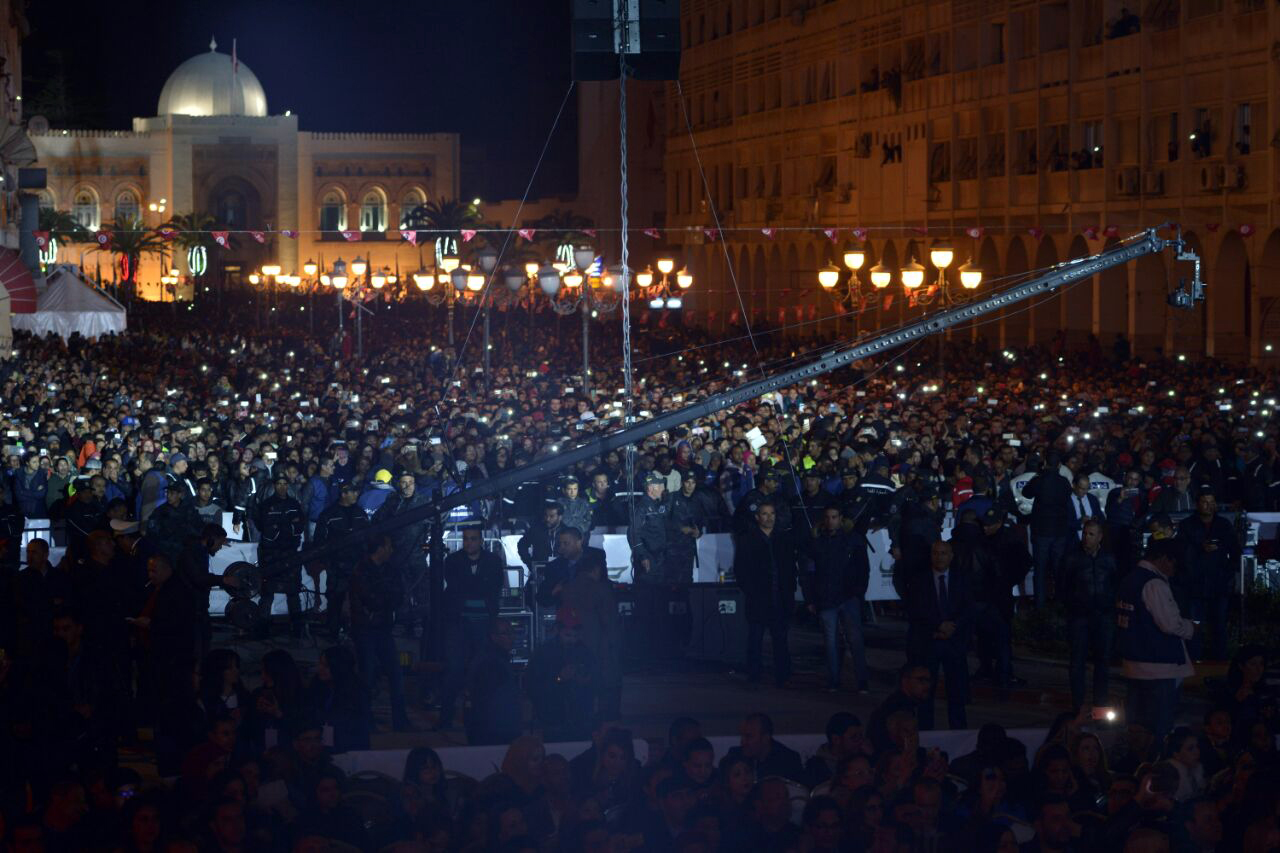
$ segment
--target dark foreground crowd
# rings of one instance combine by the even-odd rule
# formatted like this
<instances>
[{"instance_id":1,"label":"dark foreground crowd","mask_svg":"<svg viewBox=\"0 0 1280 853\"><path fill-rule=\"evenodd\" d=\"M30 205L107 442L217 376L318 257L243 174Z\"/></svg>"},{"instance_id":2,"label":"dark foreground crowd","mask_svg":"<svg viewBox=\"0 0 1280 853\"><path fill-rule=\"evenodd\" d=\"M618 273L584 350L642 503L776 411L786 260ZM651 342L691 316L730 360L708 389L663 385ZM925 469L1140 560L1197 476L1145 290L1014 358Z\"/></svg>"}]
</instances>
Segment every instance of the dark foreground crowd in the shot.
<instances>
[{"instance_id":1,"label":"dark foreground crowd","mask_svg":"<svg viewBox=\"0 0 1280 853\"><path fill-rule=\"evenodd\" d=\"M16 339L17 355L0 366L0 422L7 461L0 510L0 703L6 836L16 849L162 849L172 841L223 849L284 849L328 836L368 849L405 838L433 849L1007 849L1028 839L1046 849L1161 849L1152 831L1179 849L1208 849L1272 832L1272 705L1260 650L1241 651L1214 712L1200 722L1181 718L1177 696L1195 657L1227 657L1229 597L1243 538L1224 511L1280 508L1275 378L1252 370L1113 352L957 347L948 353L946 382L911 348L650 437L638 449L633 481L617 452L454 513L464 545L445 562L444 624L431 624L425 519L354 545L346 536L618 425L624 410L611 339L587 390L572 346L498 329L490 381L416 331L387 329L362 363L292 333L229 335L166 321L98 342ZM799 606L810 610L825 632L829 689L869 690L861 623L869 581L866 536L885 527L893 544L893 582L910 628L899 688L866 724L842 716L829 727L826 768L776 764L767 719L744 722L745 766L676 738L660 761L640 769L613 730L621 712L617 594L590 533L628 525L637 606L692 580L700 536L731 531L738 553L728 573L746 597L748 679L762 679L768 634L775 683L792 683L788 635ZM981 679L1013 686L1014 592L1030 576L1027 605L1061 607L1068 618L1073 710L1036 754L990 729L969 763L917 747L915 731L933 729L935 689L944 674L950 726L967 728L968 653L978 652ZM438 761L418 755L401 785L341 777L326 756L369 746L374 691L387 686L393 729L411 731L396 632L422 636L415 667L435 672L436 725L448 729L459 709L470 743L515 743L495 780L442 780ZM804 356L777 342L756 354L676 327L638 335L636 413L645 419L741 382L759 364L778 370ZM266 655L253 693L242 687L235 653L211 647L210 590L243 596L242 583L261 584L250 634L270 638L272 598L284 596L294 636L311 627L333 641L308 680L283 650ZM508 577L482 535L521 529L528 601L557 614L557 629L524 669L512 665L512 625L497 618ZM1115 763L1087 731L1093 711L1117 704L1106 666L1117 653L1124 663L1129 729ZM227 540L224 514L235 534L255 543L265 576L249 581L209 570ZM553 742L591 735L595 747L570 773L524 733L531 728ZM49 519L49 532L20 548L27 519ZM139 780L129 768L153 762L166 787Z\"/></svg>"}]
</instances>

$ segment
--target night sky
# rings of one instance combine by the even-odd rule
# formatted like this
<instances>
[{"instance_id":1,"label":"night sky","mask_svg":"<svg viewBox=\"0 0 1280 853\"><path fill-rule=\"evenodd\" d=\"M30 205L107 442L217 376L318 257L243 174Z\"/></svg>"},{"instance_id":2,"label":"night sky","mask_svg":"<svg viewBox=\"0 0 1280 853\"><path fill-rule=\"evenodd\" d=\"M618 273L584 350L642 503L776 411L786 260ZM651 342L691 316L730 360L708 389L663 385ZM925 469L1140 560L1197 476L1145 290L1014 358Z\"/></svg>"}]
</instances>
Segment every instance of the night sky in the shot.
<instances>
[{"instance_id":1,"label":"night sky","mask_svg":"<svg viewBox=\"0 0 1280 853\"><path fill-rule=\"evenodd\" d=\"M44 114L54 127L130 129L133 116L153 116L164 80L182 61L207 50L211 35L217 38L219 52L229 53L235 37L238 57L262 81L271 114L293 110L305 131L460 132L464 148L463 195L519 199L569 82L569 0L402 0L390 2L311 0L191 0L100 2L34 0L27 5L32 31L24 46L25 115ZM570 99L531 197L573 193L576 187L577 110Z\"/></svg>"}]
</instances>

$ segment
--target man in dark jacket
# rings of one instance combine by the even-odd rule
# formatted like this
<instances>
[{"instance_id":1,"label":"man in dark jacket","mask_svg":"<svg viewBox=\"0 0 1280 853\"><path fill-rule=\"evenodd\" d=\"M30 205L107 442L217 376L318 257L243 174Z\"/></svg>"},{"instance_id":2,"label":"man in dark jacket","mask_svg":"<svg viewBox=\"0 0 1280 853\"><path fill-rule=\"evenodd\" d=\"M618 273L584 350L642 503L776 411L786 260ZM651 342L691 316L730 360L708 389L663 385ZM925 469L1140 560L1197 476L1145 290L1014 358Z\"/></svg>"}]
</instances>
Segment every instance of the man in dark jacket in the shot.
<instances>
[{"instance_id":1,"label":"man in dark jacket","mask_svg":"<svg viewBox=\"0 0 1280 853\"><path fill-rule=\"evenodd\" d=\"M1116 558L1117 567L1120 575L1127 573L1136 562L1141 543L1141 526L1145 522L1149 507L1147 496L1141 488L1142 476L1138 470L1133 469L1125 472L1122 486L1111 490L1107 496L1106 513L1111 549Z\"/></svg>"},{"instance_id":2,"label":"man in dark jacket","mask_svg":"<svg viewBox=\"0 0 1280 853\"><path fill-rule=\"evenodd\" d=\"M947 684L947 701L949 724L952 729L967 728L968 673L967 654L973 619L973 597L964 571L954 570L954 554L950 542L939 541L932 544L930 555L930 570L926 573L914 573L906 579L903 602L908 616L907 659L928 665L932 678L930 698L919 712L920 729L933 728L933 697L936 693L938 669L944 670Z\"/></svg>"},{"instance_id":3,"label":"man in dark jacket","mask_svg":"<svg viewBox=\"0 0 1280 853\"><path fill-rule=\"evenodd\" d=\"M256 524L261 534L259 545L259 564L263 574L262 589L259 605L259 635L266 636L269 632L269 624L274 597L277 592L285 593L292 634L300 638L302 630L302 616L300 599L301 579L300 568L295 565L279 569L276 562L293 557L301 542L305 521L300 504L288 494L289 480L282 472L275 478L273 495L258 503Z\"/></svg>"},{"instance_id":4,"label":"man in dark jacket","mask_svg":"<svg viewBox=\"0 0 1280 853\"><path fill-rule=\"evenodd\" d=\"M839 689L842 658L838 635L839 628L843 628L846 643L853 658L858 692L867 693L869 679L861 622L863 603L869 580L869 564L866 538L859 533L845 530L843 514L839 506L832 504L823 509L821 526L814 529L808 548L807 570L801 581L808 607L822 622L826 644L829 691Z\"/></svg>"},{"instance_id":5,"label":"man in dark jacket","mask_svg":"<svg viewBox=\"0 0 1280 853\"><path fill-rule=\"evenodd\" d=\"M341 484L339 501L321 512L313 533L313 544L326 549L326 555L322 564L326 575L325 586L328 630L336 641L340 628L343 608L351 575L363 549L358 545L335 546L347 537L370 526L368 516L358 504L359 484L352 482Z\"/></svg>"},{"instance_id":6,"label":"man in dark jacket","mask_svg":"<svg viewBox=\"0 0 1280 853\"><path fill-rule=\"evenodd\" d=\"M69 555L76 557L83 556L87 535L104 527L106 480L98 474L90 478L88 489L80 489L67 504L64 511Z\"/></svg>"},{"instance_id":7,"label":"man in dark jacket","mask_svg":"<svg viewBox=\"0 0 1280 853\"><path fill-rule=\"evenodd\" d=\"M222 586L234 588L238 581L233 577L227 577L210 572L211 560L227 543L226 531L218 524L206 524L200 530L198 536L192 537L185 542L174 570L177 576L190 590L195 599L198 613L199 647L200 660L208 651L211 644L211 626L209 616L209 592L213 587Z\"/></svg>"},{"instance_id":8,"label":"man in dark jacket","mask_svg":"<svg viewBox=\"0 0 1280 853\"><path fill-rule=\"evenodd\" d=\"M980 671L986 670L999 686L1018 686L1026 683L1012 673L1011 625L1014 613L1014 588L1023 584L1032 564L1025 533L1020 527L1006 525L1008 514L1001 506L992 506L979 520L984 535L978 547L990 557L990 562L981 564L984 573L971 581L975 599L975 629L981 666Z\"/></svg>"},{"instance_id":9,"label":"man in dark jacket","mask_svg":"<svg viewBox=\"0 0 1280 853\"><path fill-rule=\"evenodd\" d=\"M144 533L155 551L165 555L171 566L175 567L187 540L199 534L201 520L193 505L183 502L185 487L179 483L169 483L166 489L166 501L153 512L147 522Z\"/></svg>"},{"instance_id":10,"label":"man in dark jacket","mask_svg":"<svg viewBox=\"0 0 1280 853\"><path fill-rule=\"evenodd\" d=\"M702 502L694 495L698 487L695 470L682 471L681 489L670 498L668 541L665 563L666 580L671 583L689 583L693 581L693 571L697 556L697 543L706 527L707 521L704 516Z\"/></svg>"},{"instance_id":11,"label":"man in dark jacket","mask_svg":"<svg viewBox=\"0 0 1280 853\"><path fill-rule=\"evenodd\" d=\"M469 701L465 721L468 743L473 745L492 744L507 744L520 735L523 729L519 678L511 661L511 654L514 643L514 629L507 620L499 618L491 621L488 641L473 661L468 681Z\"/></svg>"},{"instance_id":12,"label":"man in dark jacket","mask_svg":"<svg viewBox=\"0 0 1280 853\"><path fill-rule=\"evenodd\" d=\"M796 548L790 533L776 528L776 507L771 499L761 498L757 506L754 525L738 535L735 545L734 571L737 582L744 595L748 628L746 657L748 681L758 682L762 674L762 647L765 630L769 630L773 651L775 684L782 687L791 675L791 661L788 643L789 620L794 606L794 594L796 583Z\"/></svg>"},{"instance_id":13,"label":"man in dark jacket","mask_svg":"<svg viewBox=\"0 0 1280 853\"><path fill-rule=\"evenodd\" d=\"M1070 649L1069 677L1074 709L1084 704L1086 670L1089 659L1094 660L1093 706L1104 707L1108 704L1109 669L1115 620L1114 610L1116 582L1118 578L1115 555L1102 548L1102 521L1092 520L1085 523L1080 546L1069 549L1065 559L1059 589L1067 608Z\"/></svg>"},{"instance_id":14,"label":"man in dark jacket","mask_svg":"<svg viewBox=\"0 0 1280 853\"><path fill-rule=\"evenodd\" d=\"M559 607L564 586L574 579L587 565L596 564L603 570L607 561L603 549L587 546L583 532L571 527L561 527L559 531L555 558L548 562L538 578L536 600L540 607L552 610Z\"/></svg>"},{"instance_id":15,"label":"man in dark jacket","mask_svg":"<svg viewBox=\"0 0 1280 853\"><path fill-rule=\"evenodd\" d=\"M774 726L770 717L762 713L752 713L745 717L740 726L740 744L726 752L725 761L742 757L751 763L758 779L774 776L799 782L806 780L800 754L773 738Z\"/></svg>"},{"instance_id":16,"label":"man in dark jacket","mask_svg":"<svg viewBox=\"0 0 1280 853\"><path fill-rule=\"evenodd\" d=\"M1034 597L1037 607L1043 607L1048 598L1048 584L1056 572L1069 544L1075 516L1071 503L1072 486L1068 479L1059 473L1059 459L1056 453L1050 453L1043 468L1027 484L1023 491L1023 496L1034 501L1030 517L1033 570Z\"/></svg>"},{"instance_id":17,"label":"man in dark jacket","mask_svg":"<svg viewBox=\"0 0 1280 853\"><path fill-rule=\"evenodd\" d=\"M358 563L352 574L349 592L352 634L363 680L373 690L379 671L387 678L394 729L407 730L411 727L406 713L401 669L392 632L396 612L403 598L403 588L400 576L392 561L394 550L390 536L374 536L368 541L366 557Z\"/></svg>"},{"instance_id":18,"label":"man in dark jacket","mask_svg":"<svg viewBox=\"0 0 1280 853\"><path fill-rule=\"evenodd\" d=\"M399 573L405 594L402 609L406 629L411 630L413 621L425 620L430 607L429 586L424 580L426 569L426 555L423 547L426 543L428 523L424 518L391 531L390 535L393 547L392 565ZM404 472L397 479L397 492L386 499L373 518L373 524L377 525L410 512L430 502L430 495L418 489L416 479L412 473ZM423 629L421 650L424 658L435 651L429 648L432 631Z\"/></svg>"},{"instance_id":19,"label":"man in dark jacket","mask_svg":"<svg viewBox=\"0 0 1280 853\"><path fill-rule=\"evenodd\" d=\"M542 523L531 525L517 543L517 551L523 563L531 569L537 564L544 564L554 557L556 550L558 535L563 526L562 515L562 507L557 501L544 505Z\"/></svg>"},{"instance_id":20,"label":"man in dark jacket","mask_svg":"<svg viewBox=\"0 0 1280 853\"><path fill-rule=\"evenodd\" d=\"M1227 617L1232 581L1239 567L1240 543L1231 522L1217 515L1217 501L1214 494L1206 492L1198 496L1195 515L1187 517L1179 523L1177 540L1184 544L1185 565L1189 575L1186 583L1190 593L1193 619L1202 620L1211 632L1211 640L1207 643L1206 654L1212 660L1226 660Z\"/></svg>"},{"instance_id":21,"label":"man in dark jacket","mask_svg":"<svg viewBox=\"0 0 1280 853\"><path fill-rule=\"evenodd\" d=\"M457 698L464 686L467 669L474 657L484 645L491 621L498 616L501 591L506 585L506 567L500 555L483 549L483 536L480 524L462 529L462 549L453 553L444 560L445 601L443 609L446 621L445 633L448 652L445 663L446 669L441 698L440 728L446 728L452 723Z\"/></svg>"}]
</instances>

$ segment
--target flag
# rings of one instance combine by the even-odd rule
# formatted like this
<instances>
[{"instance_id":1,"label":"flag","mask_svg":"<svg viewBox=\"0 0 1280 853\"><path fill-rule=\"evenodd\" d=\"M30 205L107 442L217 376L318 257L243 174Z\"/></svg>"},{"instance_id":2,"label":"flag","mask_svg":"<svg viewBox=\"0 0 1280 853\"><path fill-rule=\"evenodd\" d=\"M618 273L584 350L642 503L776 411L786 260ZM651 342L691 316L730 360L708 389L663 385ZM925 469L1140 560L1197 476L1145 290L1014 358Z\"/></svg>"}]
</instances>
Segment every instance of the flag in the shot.
<instances>
[{"instance_id":1,"label":"flag","mask_svg":"<svg viewBox=\"0 0 1280 853\"><path fill-rule=\"evenodd\" d=\"M1243 237L1247 237L1252 236L1255 232L1255 225L1250 224L1239 225L1238 230L1239 234Z\"/></svg>"},{"instance_id":2,"label":"flag","mask_svg":"<svg viewBox=\"0 0 1280 853\"><path fill-rule=\"evenodd\" d=\"M523 228L517 230L518 235L527 241L531 242L535 239L536 230L532 228Z\"/></svg>"},{"instance_id":3,"label":"flag","mask_svg":"<svg viewBox=\"0 0 1280 853\"><path fill-rule=\"evenodd\" d=\"M102 229L95 232L95 240L99 246L107 246L111 241L111 231L104 229Z\"/></svg>"},{"instance_id":4,"label":"flag","mask_svg":"<svg viewBox=\"0 0 1280 853\"><path fill-rule=\"evenodd\" d=\"M295 230L286 229L279 232L289 238L293 239L297 238L299 232Z\"/></svg>"},{"instance_id":5,"label":"flag","mask_svg":"<svg viewBox=\"0 0 1280 853\"><path fill-rule=\"evenodd\" d=\"M1119 228L1115 225L1107 225L1102 229L1103 236L1110 238L1118 236Z\"/></svg>"},{"instance_id":6,"label":"flag","mask_svg":"<svg viewBox=\"0 0 1280 853\"><path fill-rule=\"evenodd\" d=\"M47 247L50 237L50 231L32 231L36 244L39 249L44 249Z\"/></svg>"},{"instance_id":7,"label":"flag","mask_svg":"<svg viewBox=\"0 0 1280 853\"><path fill-rule=\"evenodd\" d=\"M260 244L265 244L266 237L264 232L260 231L249 231L253 239Z\"/></svg>"},{"instance_id":8,"label":"flag","mask_svg":"<svg viewBox=\"0 0 1280 853\"><path fill-rule=\"evenodd\" d=\"M713 242L718 238L719 234L718 230L714 228L703 228L702 230L706 239Z\"/></svg>"},{"instance_id":9,"label":"flag","mask_svg":"<svg viewBox=\"0 0 1280 853\"><path fill-rule=\"evenodd\" d=\"M583 229L583 233L587 236L593 239L597 237L597 230L593 228L586 228L588 229Z\"/></svg>"},{"instance_id":10,"label":"flag","mask_svg":"<svg viewBox=\"0 0 1280 853\"><path fill-rule=\"evenodd\" d=\"M822 231L828 239L832 242L836 242L838 234L838 229L834 228L827 228Z\"/></svg>"},{"instance_id":11,"label":"flag","mask_svg":"<svg viewBox=\"0 0 1280 853\"><path fill-rule=\"evenodd\" d=\"M775 235L777 229L770 227L760 229L762 234L768 238L773 239Z\"/></svg>"},{"instance_id":12,"label":"flag","mask_svg":"<svg viewBox=\"0 0 1280 853\"><path fill-rule=\"evenodd\" d=\"M362 236L361 232L354 230L345 230L340 232L344 239L349 242L356 242L361 240Z\"/></svg>"},{"instance_id":13,"label":"flag","mask_svg":"<svg viewBox=\"0 0 1280 853\"><path fill-rule=\"evenodd\" d=\"M865 240L868 233L867 229L863 227L856 227L852 229L852 235L860 241Z\"/></svg>"},{"instance_id":14,"label":"flag","mask_svg":"<svg viewBox=\"0 0 1280 853\"><path fill-rule=\"evenodd\" d=\"M1212 222L1210 223L1206 223L1206 228L1209 232L1214 233L1218 231L1220 227L1220 223L1216 222Z\"/></svg>"},{"instance_id":15,"label":"flag","mask_svg":"<svg viewBox=\"0 0 1280 853\"><path fill-rule=\"evenodd\" d=\"M661 234L658 228L647 228L643 230L644 234L654 239L661 239Z\"/></svg>"},{"instance_id":16,"label":"flag","mask_svg":"<svg viewBox=\"0 0 1280 853\"><path fill-rule=\"evenodd\" d=\"M971 226L966 229L965 233L972 239L980 239L983 237L985 229L981 226Z\"/></svg>"},{"instance_id":17,"label":"flag","mask_svg":"<svg viewBox=\"0 0 1280 853\"><path fill-rule=\"evenodd\" d=\"M412 229L401 229L400 232L402 238L406 241L413 245L417 246L417 231Z\"/></svg>"},{"instance_id":18,"label":"flag","mask_svg":"<svg viewBox=\"0 0 1280 853\"><path fill-rule=\"evenodd\" d=\"M171 241L176 238L178 232L171 228L165 228L163 227L156 230L158 234L164 241Z\"/></svg>"},{"instance_id":19,"label":"flag","mask_svg":"<svg viewBox=\"0 0 1280 853\"><path fill-rule=\"evenodd\" d=\"M1096 240L1099 234L1097 226L1086 226L1082 231L1083 235L1089 240Z\"/></svg>"},{"instance_id":20,"label":"flag","mask_svg":"<svg viewBox=\"0 0 1280 853\"><path fill-rule=\"evenodd\" d=\"M928 231L927 227L919 226L914 226L909 229L912 233L922 237L927 235Z\"/></svg>"},{"instance_id":21,"label":"flag","mask_svg":"<svg viewBox=\"0 0 1280 853\"><path fill-rule=\"evenodd\" d=\"M1037 240L1041 239L1044 235L1044 229L1038 226L1033 226L1027 229L1028 235Z\"/></svg>"},{"instance_id":22,"label":"flag","mask_svg":"<svg viewBox=\"0 0 1280 853\"><path fill-rule=\"evenodd\" d=\"M229 231L212 231L211 234L216 244L223 248L229 248Z\"/></svg>"},{"instance_id":23,"label":"flag","mask_svg":"<svg viewBox=\"0 0 1280 853\"><path fill-rule=\"evenodd\" d=\"M476 236L477 232L476 230L468 229L464 229L460 231L463 243L468 243Z\"/></svg>"}]
</instances>

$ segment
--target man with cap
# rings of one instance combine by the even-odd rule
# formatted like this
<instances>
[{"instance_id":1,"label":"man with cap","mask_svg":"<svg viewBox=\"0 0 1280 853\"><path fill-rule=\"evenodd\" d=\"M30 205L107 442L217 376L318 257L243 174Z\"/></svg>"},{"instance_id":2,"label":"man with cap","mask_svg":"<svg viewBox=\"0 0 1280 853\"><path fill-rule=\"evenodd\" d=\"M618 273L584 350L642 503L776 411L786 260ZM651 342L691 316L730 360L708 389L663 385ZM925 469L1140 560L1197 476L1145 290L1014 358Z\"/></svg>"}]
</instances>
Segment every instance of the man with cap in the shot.
<instances>
[{"instance_id":1,"label":"man with cap","mask_svg":"<svg viewBox=\"0 0 1280 853\"><path fill-rule=\"evenodd\" d=\"M637 501L634 523L629 527L628 538L632 551L633 570L636 582L662 583L666 578L665 562L670 541L670 502L666 494L666 476L656 472L650 472L645 479L646 495Z\"/></svg>"},{"instance_id":2,"label":"man with cap","mask_svg":"<svg viewBox=\"0 0 1280 853\"><path fill-rule=\"evenodd\" d=\"M263 576L261 597L259 603L259 636L269 636L271 610L275 593L285 593L293 637L300 637L302 632L302 615L300 598L301 580L300 566L294 565L283 568L274 565L280 561L293 557L297 552L305 526L305 519L300 503L289 494L289 479L283 472L277 472L273 483L274 493L258 503L256 524L261 534L259 545L259 565Z\"/></svg>"},{"instance_id":3,"label":"man with cap","mask_svg":"<svg viewBox=\"0 0 1280 853\"><path fill-rule=\"evenodd\" d=\"M978 519L984 533L980 547L991 555L991 574L980 583L974 583L977 653L980 663L979 676L989 675L998 686L1018 686L1026 683L1012 673L1011 625L1014 613L1014 588L1022 584L1031 569L1031 557L1024 534L1017 526L1005 524L1009 513L999 506L992 506Z\"/></svg>"},{"instance_id":4,"label":"man with cap","mask_svg":"<svg viewBox=\"0 0 1280 853\"><path fill-rule=\"evenodd\" d=\"M790 530L792 521L791 508L780 491L781 473L777 469L770 467L761 471L758 485L746 493L739 502L734 512L734 532L739 533L748 531L756 526L755 515L761 501L766 499L773 504L776 515L775 525L781 530Z\"/></svg>"},{"instance_id":5,"label":"man with cap","mask_svg":"<svg viewBox=\"0 0 1280 853\"><path fill-rule=\"evenodd\" d=\"M326 576L325 584L327 627L335 642L340 632L342 612L351 574L363 551L361 543L336 544L369 525L368 517L358 504L358 486L353 482L345 482L341 485L338 502L323 511L316 522L312 544L325 549L325 557L314 570L324 569Z\"/></svg>"},{"instance_id":6,"label":"man with cap","mask_svg":"<svg viewBox=\"0 0 1280 853\"><path fill-rule=\"evenodd\" d=\"M188 538L196 535L203 523L193 504L184 501L187 486L175 480L167 482L165 493L166 501L152 513L145 527L146 537L157 552L166 555L171 566L176 566L182 550Z\"/></svg>"},{"instance_id":7,"label":"man with cap","mask_svg":"<svg viewBox=\"0 0 1280 853\"><path fill-rule=\"evenodd\" d=\"M558 500L562 507L562 519L565 526L574 527L580 530L585 535L589 535L592 524L592 508L588 501L580 495L581 485L575 476L566 476L562 482L561 495Z\"/></svg>"},{"instance_id":8,"label":"man with cap","mask_svg":"<svg viewBox=\"0 0 1280 853\"><path fill-rule=\"evenodd\" d=\"M189 468L189 461L187 456L180 452L174 452L168 456L168 470L164 473L167 484L177 483L182 485L182 500L184 504L194 503L195 493L194 486L186 475Z\"/></svg>"},{"instance_id":9,"label":"man with cap","mask_svg":"<svg viewBox=\"0 0 1280 853\"><path fill-rule=\"evenodd\" d=\"M802 476L802 488L792 507L793 529L797 534L799 540L803 541L810 536L812 531L821 526L825 509L836 503L834 497L822 487L822 472L815 466L805 470Z\"/></svg>"},{"instance_id":10,"label":"man with cap","mask_svg":"<svg viewBox=\"0 0 1280 853\"><path fill-rule=\"evenodd\" d=\"M372 481L359 496L358 505L363 509L367 516L372 517L381 507L394 490L391 484L391 472L384 467L376 471Z\"/></svg>"},{"instance_id":11,"label":"man with cap","mask_svg":"<svg viewBox=\"0 0 1280 853\"><path fill-rule=\"evenodd\" d=\"M670 582L684 584L692 582L694 565L697 554L697 542L704 532L706 524L702 503L695 495L698 486L697 473L692 468L681 471L681 489L670 498L669 527L669 542L665 560L665 574Z\"/></svg>"},{"instance_id":12,"label":"man with cap","mask_svg":"<svg viewBox=\"0 0 1280 853\"><path fill-rule=\"evenodd\" d=\"M420 615L424 621L430 607L430 587L424 578L427 568L424 547L427 541L428 520L420 519L389 531L393 547L392 565L400 574L404 591L404 605L409 612L405 613L408 631L412 631L412 619ZM411 512L430 502L430 496L424 491L418 490L416 477L410 471L402 471L397 481L397 492L388 497L373 518L375 525ZM421 637L423 654L436 653L430 646L432 630L424 630Z\"/></svg>"}]
</instances>

